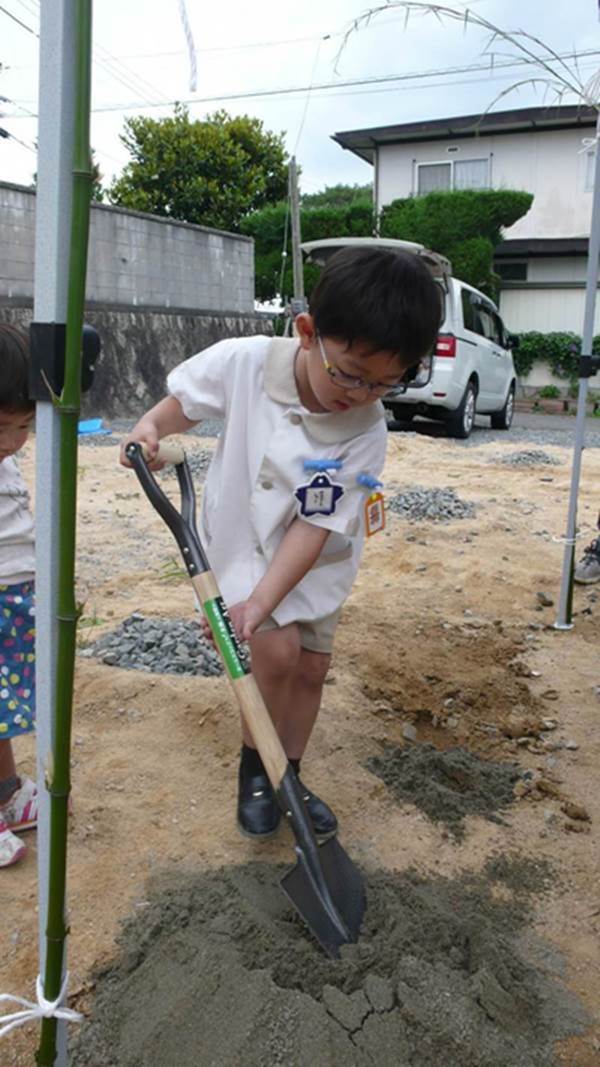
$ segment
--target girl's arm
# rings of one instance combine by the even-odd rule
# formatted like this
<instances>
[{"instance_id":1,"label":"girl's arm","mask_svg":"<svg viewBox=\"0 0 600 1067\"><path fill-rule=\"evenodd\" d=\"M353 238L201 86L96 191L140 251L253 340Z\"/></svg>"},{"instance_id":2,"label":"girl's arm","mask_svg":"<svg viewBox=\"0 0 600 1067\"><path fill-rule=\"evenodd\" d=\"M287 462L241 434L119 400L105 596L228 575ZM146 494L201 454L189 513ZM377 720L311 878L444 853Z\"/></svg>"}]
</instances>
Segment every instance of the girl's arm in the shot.
<instances>
[{"instance_id":1,"label":"girl's arm","mask_svg":"<svg viewBox=\"0 0 600 1067\"><path fill-rule=\"evenodd\" d=\"M188 419L184 414L180 403L175 397L169 396L163 399L142 417L131 432L121 443L120 462L125 466L130 467L129 463L125 456L125 449L130 442L137 442L145 445L148 451L150 459L153 460L158 450L160 439L171 434L182 433L194 427L197 423ZM154 464L150 463L151 468L154 469Z\"/></svg>"}]
</instances>

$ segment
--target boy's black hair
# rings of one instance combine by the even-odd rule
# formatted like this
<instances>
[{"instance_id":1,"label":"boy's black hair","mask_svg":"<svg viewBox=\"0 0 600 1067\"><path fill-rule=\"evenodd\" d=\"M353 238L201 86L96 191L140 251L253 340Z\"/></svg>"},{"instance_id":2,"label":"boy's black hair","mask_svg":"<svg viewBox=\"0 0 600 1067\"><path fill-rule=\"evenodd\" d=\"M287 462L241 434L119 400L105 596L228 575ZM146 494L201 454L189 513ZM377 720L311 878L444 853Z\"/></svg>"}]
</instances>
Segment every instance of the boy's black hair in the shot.
<instances>
[{"instance_id":1,"label":"boy's black hair","mask_svg":"<svg viewBox=\"0 0 600 1067\"><path fill-rule=\"evenodd\" d=\"M0 410L12 412L29 412L35 410L35 402L30 399L28 382L29 370L29 341L27 333L20 328L7 323L0 323Z\"/></svg>"},{"instance_id":2,"label":"boy's black hair","mask_svg":"<svg viewBox=\"0 0 600 1067\"><path fill-rule=\"evenodd\" d=\"M327 262L310 296L309 308L320 336L343 340L349 346L356 341L365 342L371 351L392 351L408 365L416 364L432 349L440 324L442 312L442 294L427 266L412 252L375 248L346 247L334 254Z\"/></svg>"}]
</instances>

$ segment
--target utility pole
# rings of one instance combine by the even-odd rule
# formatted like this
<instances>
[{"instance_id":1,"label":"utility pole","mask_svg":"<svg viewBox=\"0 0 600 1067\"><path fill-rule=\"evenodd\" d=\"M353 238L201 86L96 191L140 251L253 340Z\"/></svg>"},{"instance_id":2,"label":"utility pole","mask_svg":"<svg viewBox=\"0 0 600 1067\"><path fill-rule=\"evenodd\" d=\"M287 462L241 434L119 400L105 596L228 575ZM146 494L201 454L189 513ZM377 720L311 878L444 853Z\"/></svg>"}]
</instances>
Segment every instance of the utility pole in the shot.
<instances>
[{"instance_id":1,"label":"utility pole","mask_svg":"<svg viewBox=\"0 0 600 1067\"><path fill-rule=\"evenodd\" d=\"M300 209L296 158L292 155L289 166L289 185L291 220L292 240L293 292L292 310L295 315L305 309L305 301L302 255L300 246L301 240Z\"/></svg>"}]
</instances>

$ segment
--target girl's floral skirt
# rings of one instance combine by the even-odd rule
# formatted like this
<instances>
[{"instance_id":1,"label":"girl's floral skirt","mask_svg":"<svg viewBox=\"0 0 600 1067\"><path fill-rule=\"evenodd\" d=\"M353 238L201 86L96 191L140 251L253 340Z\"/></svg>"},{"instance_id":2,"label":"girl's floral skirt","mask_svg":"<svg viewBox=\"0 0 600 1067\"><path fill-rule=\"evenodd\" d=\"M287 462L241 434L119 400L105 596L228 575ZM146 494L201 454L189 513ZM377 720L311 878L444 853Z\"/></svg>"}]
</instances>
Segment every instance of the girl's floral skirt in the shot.
<instances>
[{"instance_id":1,"label":"girl's floral skirt","mask_svg":"<svg viewBox=\"0 0 600 1067\"><path fill-rule=\"evenodd\" d=\"M34 582L27 582L10 585L0 585L0 741L15 737L33 730L35 723L35 617Z\"/></svg>"}]
</instances>

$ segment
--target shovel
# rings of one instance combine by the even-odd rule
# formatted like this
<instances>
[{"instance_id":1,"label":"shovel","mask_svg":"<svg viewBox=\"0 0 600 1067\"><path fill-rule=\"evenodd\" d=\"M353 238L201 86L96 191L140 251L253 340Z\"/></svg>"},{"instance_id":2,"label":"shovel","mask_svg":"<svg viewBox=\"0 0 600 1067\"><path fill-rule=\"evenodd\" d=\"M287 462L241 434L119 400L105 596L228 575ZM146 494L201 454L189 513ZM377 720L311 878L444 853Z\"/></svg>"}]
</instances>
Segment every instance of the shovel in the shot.
<instances>
[{"instance_id":1,"label":"shovel","mask_svg":"<svg viewBox=\"0 0 600 1067\"><path fill-rule=\"evenodd\" d=\"M126 454L150 502L169 527L178 544L189 575L210 627L214 640L244 719L260 755L281 810L288 821L295 838L296 866L281 879L281 887L328 955L338 959L341 946L357 940L366 904L364 884L360 873L336 838L318 844L293 767L289 763L235 632L200 540L196 524L196 499L191 475L184 451L173 444L161 444L157 459L175 465L181 496L181 512L177 510L157 483L145 459L143 446L134 442L127 445Z\"/></svg>"}]
</instances>

